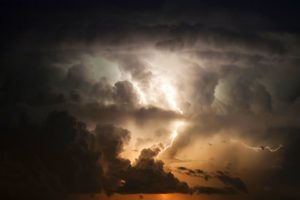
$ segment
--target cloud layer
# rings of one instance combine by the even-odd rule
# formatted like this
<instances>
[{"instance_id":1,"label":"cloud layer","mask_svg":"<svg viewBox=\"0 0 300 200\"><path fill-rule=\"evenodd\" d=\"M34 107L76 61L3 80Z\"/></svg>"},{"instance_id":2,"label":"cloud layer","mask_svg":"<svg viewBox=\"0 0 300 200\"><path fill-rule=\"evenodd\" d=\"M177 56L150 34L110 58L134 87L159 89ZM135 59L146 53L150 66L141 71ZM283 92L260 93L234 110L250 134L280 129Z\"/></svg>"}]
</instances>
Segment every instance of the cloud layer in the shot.
<instances>
[{"instance_id":1,"label":"cloud layer","mask_svg":"<svg viewBox=\"0 0 300 200\"><path fill-rule=\"evenodd\" d=\"M45 3L16 1L3 3L2 37L0 79L0 119L2 172L8 173L0 187L3 194L12 195L25 194L32 198L62 199L69 193L94 193L104 191L109 195L116 193L128 194L137 193L191 193L195 191L200 194L240 194L248 197L285 198L299 198L299 161L295 156L299 151L300 72L298 51L299 47L299 26L295 22L298 3L292 6L288 3L278 2L259 2L260 10L251 4L234 1L227 4L217 1L208 3L187 1L155 1L148 3L115 1L107 3L75 1L73 7L65 3ZM194 189L167 170L180 161L184 161L188 164L175 169L191 178L202 178ZM220 182L222 186L201 185L202 181L212 180ZM183 126L177 127L178 122L184 122ZM31 186L24 186L21 180ZM197 160L207 160L203 164ZM277 151L270 151L280 146ZM16 179L17 184L10 184ZM224 173L230 167L230 172Z\"/></svg>"}]
</instances>

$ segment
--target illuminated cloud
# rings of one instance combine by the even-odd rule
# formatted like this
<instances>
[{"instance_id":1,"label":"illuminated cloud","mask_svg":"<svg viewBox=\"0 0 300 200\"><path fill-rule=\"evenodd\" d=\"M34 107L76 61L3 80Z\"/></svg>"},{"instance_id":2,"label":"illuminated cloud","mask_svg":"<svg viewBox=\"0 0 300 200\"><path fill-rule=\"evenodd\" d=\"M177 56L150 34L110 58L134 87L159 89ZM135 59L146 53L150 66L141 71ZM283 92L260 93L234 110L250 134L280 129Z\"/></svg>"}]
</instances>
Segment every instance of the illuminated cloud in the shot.
<instances>
[{"instance_id":1,"label":"illuminated cloud","mask_svg":"<svg viewBox=\"0 0 300 200\"><path fill-rule=\"evenodd\" d=\"M69 193L106 193L110 195L116 193L191 193L193 180L200 181L193 191L199 194L240 194L235 198L246 199L299 199L299 147L300 80L299 55L299 24L294 22L298 17L299 4L287 2L212 2L155 0L150 2L130 1L101 2L97 1L75 1L70 5L64 1L40 2L24 1L1 2L2 30L0 81L0 147L6 164L1 166L1 171L15 169L17 176L24 177L32 188L11 184L12 180L3 180L8 188L0 189L14 195L3 199L16 199L20 193L31 198L65 199ZM200 182L212 180L224 184L204 186ZM21 171L18 166L27 170L28 172ZM223 173L229 168L230 174ZM174 174L167 169L175 169Z\"/></svg>"}]
</instances>

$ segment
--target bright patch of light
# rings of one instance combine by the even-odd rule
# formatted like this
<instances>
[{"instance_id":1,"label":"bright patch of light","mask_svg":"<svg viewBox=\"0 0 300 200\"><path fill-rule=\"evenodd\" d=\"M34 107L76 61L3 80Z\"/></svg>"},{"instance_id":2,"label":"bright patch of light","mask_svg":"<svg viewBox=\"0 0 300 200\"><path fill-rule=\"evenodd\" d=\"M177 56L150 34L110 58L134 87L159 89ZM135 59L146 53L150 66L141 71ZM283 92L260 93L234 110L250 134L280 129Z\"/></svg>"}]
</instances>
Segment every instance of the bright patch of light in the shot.
<instances>
[{"instance_id":1,"label":"bright patch of light","mask_svg":"<svg viewBox=\"0 0 300 200\"><path fill-rule=\"evenodd\" d=\"M161 89L168 103L172 110L176 110L174 111L178 112L182 114L182 112L178 106L177 107L176 98L176 91L172 86L168 84L163 84L165 85L162 85L160 89Z\"/></svg>"},{"instance_id":2,"label":"bright patch of light","mask_svg":"<svg viewBox=\"0 0 300 200\"><path fill-rule=\"evenodd\" d=\"M143 90L139 87L138 83L134 82L136 81L131 81L132 84L137 93L139 99L139 103L142 105L146 105L148 104L147 101L146 96Z\"/></svg>"},{"instance_id":3,"label":"bright patch of light","mask_svg":"<svg viewBox=\"0 0 300 200\"><path fill-rule=\"evenodd\" d=\"M185 122L183 121L177 121L175 124L171 134L170 139L171 139L169 144L164 148L162 152L171 147L172 147L173 144L175 140L178 135L178 132L181 127L184 126Z\"/></svg>"},{"instance_id":4,"label":"bright patch of light","mask_svg":"<svg viewBox=\"0 0 300 200\"><path fill-rule=\"evenodd\" d=\"M174 140L175 140L176 136L177 138L178 133L178 129L184 125L184 121L178 121L177 123L176 121L174 128L172 132L171 139Z\"/></svg>"},{"instance_id":5,"label":"bright patch of light","mask_svg":"<svg viewBox=\"0 0 300 200\"><path fill-rule=\"evenodd\" d=\"M144 98L147 103L161 108L166 109L172 110L181 114L183 113L181 109L179 107L177 101L178 101L178 97L177 90L175 86L174 82L169 75L164 69L169 67L171 65L166 63L161 60L162 64L153 63L152 61L145 59L145 63L149 66L153 75L151 79L150 85L142 91L136 91L139 93L143 93Z\"/></svg>"}]
</instances>

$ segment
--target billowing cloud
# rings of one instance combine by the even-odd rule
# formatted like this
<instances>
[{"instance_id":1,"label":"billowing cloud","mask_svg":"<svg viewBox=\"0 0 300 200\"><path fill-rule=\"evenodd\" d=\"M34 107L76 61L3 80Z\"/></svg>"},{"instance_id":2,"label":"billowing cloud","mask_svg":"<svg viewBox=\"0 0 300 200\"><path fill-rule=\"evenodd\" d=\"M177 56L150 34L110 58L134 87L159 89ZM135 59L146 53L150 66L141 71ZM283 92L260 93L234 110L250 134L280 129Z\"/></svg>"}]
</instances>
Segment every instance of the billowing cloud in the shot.
<instances>
[{"instance_id":1,"label":"billowing cloud","mask_svg":"<svg viewBox=\"0 0 300 200\"><path fill-rule=\"evenodd\" d=\"M33 124L27 121L26 115L20 116L14 127L7 127L5 134L1 136L1 148L7 157L3 160L2 169L8 173L2 181L6 186L6 191L3 191L2 196L8 198L18 198L20 194L25 198L31 198L35 199L44 198L64 198L69 193L96 193L104 190L107 194L118 193L168 193L173 192L188 193L190 189L186 183L179 181L171 172L165 172L162 161L154 159L160 151L160 149L146 149L142 150L140 155L133 167L129 160L120 157L125 145L130 141L130 132L125 129L119 128L113 125L97 125L94 131L89 132L84 123L80 122L65 112L52 112L47 119L39 124ZM8 184L14 178L19 180L13 184ZM165 187L156 187L158 181ZM15 190L22 190L22 193L16 195ZM9 146L13 142L17 144L17 147ZM14 142L17 136L19 140ZM1 127L4 132L5 127ZM32 187L28 191L28 187Z\"/></svg>"},{"instance_id":2,"label":"billowing cloud","mask_svg":"<svg viewBox=\"0 0 300 200\"><path fill-rule=\"evenodd\" d=\"M195 190L200 194L237 194L262 196L271 199L275 196L299 198L298 186L299 162L295 156L299 151L300 74L298 50L299 46L299 26L296 22L299 5L282 2L273 6L273 2L240 3L235 1L225 4L221 2L155 1L150 3L132 2L74 2L71 7L65 3L50 2L46 3L16 1L3 3L1 14L5 20L1 23L3 44L1 48L0 89L0 117L1 147L5 163L3 171L13 169L18 172L8 172L24 178L29 184L46 195L38 194L20 184L11 184L2 190L14 195L20 194L48 196L59 200L69 193L105 192L109 194L118 193L191 193L191 188L165 169L175 164L167 160L189 161L192 169L182 166L176 169L190 178L202 177L206 181L214 180L222 183L223 187L199 186ZM224 172L230 163L230 175ZM243 180L231 174L242 174ZM153 147L162 146L160 153ZM176 125L180 122L185 122L179 129ZM221 172L207 173L221 169ZM284 188L281 193L277 188ZM152 182L154 176L158 181Z\"/></svg>"}]
</instances>

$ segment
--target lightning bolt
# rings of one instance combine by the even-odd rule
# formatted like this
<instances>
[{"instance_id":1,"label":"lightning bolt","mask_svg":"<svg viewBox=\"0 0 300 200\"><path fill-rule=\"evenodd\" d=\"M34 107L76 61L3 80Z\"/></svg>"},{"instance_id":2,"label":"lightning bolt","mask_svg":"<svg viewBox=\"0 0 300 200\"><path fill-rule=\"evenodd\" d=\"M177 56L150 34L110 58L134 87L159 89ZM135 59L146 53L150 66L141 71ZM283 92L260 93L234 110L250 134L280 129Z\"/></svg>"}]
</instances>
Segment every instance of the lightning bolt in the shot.
<instances>
[{"instance_id":1,"label":"lightning bolt","mask_svg":"<svg viewBox=\"0 0 300 200\"><path fill-rule=\"evenodd\" d=\"M170 141L167 146L166 145L160 153L163 153L164 152L168 149L172 147L175 140L178 135L178 131L183 125L184 127L185 122L183 121L177 121L175 124L175 125L171 133L170 140Z\"/></svg>"},{"instance_id":2,"label":"lightning bolt","mask_svg":"<svg viewBox=\"0 0 300 200\"><path fill-rule=\"evenodd\" d=\"M166 83L161 86L161 90L162 90L169 105L171 109L181 114L183 114L182 110L178 107L178 105L176 101L176 91L170 84Z\"/></svg>"},{"instance_id":3,"label":"lightning bolt","mask_svg":"<svg viewBox=\"0 0 300 200\"><path fill-rule=\"evenodd\" d=\"M179 108L177 103L176 100L176 92L172 86L171 88L171 86L167 84L163 86L162 89L164 92L167 100L169 104L174 111L178 113L183 114L183 111ZM183 125L184 127L185 122L183 121L176 121L173 129L170 136L170 143L160 152L163 152L172 147L175 140L178 135L178 131Z\"/></svg>"},{"instance_id":4,"label":"lightning bolt","mask_svg":"<svg viewBox=\"0 0 300 200\"><path fill-rule=\"evenodd\" d=\"M156 84L154 95L150 92L146 93L142 90L136 82L132 81L133 85L136 90L139 97L140 103L142 105L146 105L150 103L153 98L153 95L155 98L157 94L162 94L167 104L167 108L168 108L182 115L183 111L179 108L177 101L177 92L176 88L173 87L170 80L166 77L159 77L153 81L157 81ZM176 121L173 128L171 132L170 139L169 143L166 145L160 153L164 152L164 151L173 146L174 140L175 142L177 135L178 137L178 131L185 123L185 122L181 120L182 121ZM153 63L148 60L143 60L153 69L161 69L164 67L154 65ZM158 102L154 101L154 102L159 103L161 102Z\"/></svg>"},{"instance_id":5,"label":"lightning bolt","mask_svg":"<svg viewBox=\"0 0 300 200\"><path fill-rule=\"evenodd\" d=\"M251 146L245 143L238 140L230 140L235 143L239 143L246 148L252 150L256 152L264 150L267 150L272 153L277 151L281 149L284 146L281 144L277 146L278 147L273 148L269 146Z\"/></svg>"},{"instance_id":6,"label":"lightning bolt","mask_svg":"<svg viewBox=\"0 0 300 200\"><path fill-rule=\"evenodd\" d=\"M148 103L146 97L145 93L143 91L135 81L131 80L131 82L137 93L139 98L139 103L142 105L146 105Z\"/></svg>"}]
</instances>

